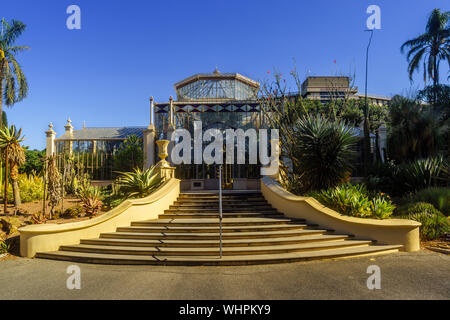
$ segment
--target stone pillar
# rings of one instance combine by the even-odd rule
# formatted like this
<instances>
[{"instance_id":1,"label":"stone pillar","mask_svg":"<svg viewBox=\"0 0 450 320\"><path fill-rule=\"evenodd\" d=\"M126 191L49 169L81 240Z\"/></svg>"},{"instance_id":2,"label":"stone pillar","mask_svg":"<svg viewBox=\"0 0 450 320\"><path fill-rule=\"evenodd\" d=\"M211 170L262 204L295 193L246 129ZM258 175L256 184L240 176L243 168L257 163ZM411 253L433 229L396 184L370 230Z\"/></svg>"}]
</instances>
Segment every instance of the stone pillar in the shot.
<instances>
[{"instance_id":1,"label":"stone pillar","mask_svg":"<svg viewBox=\"0 0 450 320\"><path fill-rule=\"evenodd\" d=\"M170 141L168 140L159 140L155 142L158 146L158 156L161 160L155 166L158 176L164 181L174 177L174 175L175 167L171 167L169 162L165 160L167 158L168 154L168 146Z\"/></svg>"},{"instance_id":2,"label":"stone pillar","mask_svg":"<svg viewBox=\"0 0 450 320\"><path fill-rule=\"evenodd\" d=\"M65 133L66 135L69 139L72 138L73 134L73 128L75 128L71 125L71 121L72 122L70 118L68 118L67 123L64 127L65 127ZM72 154L73 150L73 141L69 140L67 143L69 144L67 145L65 145L66 151L68 151L69 154Z\"/></svg>"},{"instance_id":3,"label":"stone pillar","mask_svg":"<svg viewBox=\"0 0 450 320\"><path fill-rule=\"evenodd\" d=\"M47 157L52 155L56 153L55 146L55 140L56 134L54 130L53 129L53 125L51 121L49 125L49 130L48 130L45 132L46 136L46 155Z\"/></svg>"},{"instance_id":4,"label":"stone pillar","mask_svg":"<svg viewBox=\"0 0 450 320\"><path fill-rule=\"evenodd\" d=\"M167 140L169 141L168 150L168 161L172 164L171 153L174 147L174 141L172 141L172 136L175 130L175 109L172 96L170 96L169 101L170 105L169 106L169 122L167 134Z\"/></svg>"},{"instance_id":5,"label":"stone pillar","mask_svg":"<svg viewBox=\"0 0 450 320\"><path fill-rule=\"evenodd\" d=\"M143 133L144 155L144 169L147 169L154 165L156 161L155 156L155 144L156 130L154 126L154 115L153 117L154 109L154 101L152 96L150 99L150 123L147 129L145 129Z\"/></svg>"}]
</instances>

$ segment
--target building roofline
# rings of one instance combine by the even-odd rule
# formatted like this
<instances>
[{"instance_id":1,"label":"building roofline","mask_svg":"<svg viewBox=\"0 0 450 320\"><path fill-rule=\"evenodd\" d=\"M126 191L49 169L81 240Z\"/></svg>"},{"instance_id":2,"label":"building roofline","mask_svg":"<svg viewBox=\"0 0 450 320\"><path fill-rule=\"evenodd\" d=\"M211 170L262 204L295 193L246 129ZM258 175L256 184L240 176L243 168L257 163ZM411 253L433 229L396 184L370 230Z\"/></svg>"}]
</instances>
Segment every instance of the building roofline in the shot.
<instances>
[{"instance_id":1,"label":"building roofline","mask_svg":"<svg viewBox=\"0 0 450 320\"><path fill-rule=\"evenodd\" d=\"M214 73L201 73L195 74L180 81L174 84L175 90L190 83L194 82L198 80L238 80L244 83L259 89L260 83L253 80L238 73Z\"/></svg>"}]
</instances>

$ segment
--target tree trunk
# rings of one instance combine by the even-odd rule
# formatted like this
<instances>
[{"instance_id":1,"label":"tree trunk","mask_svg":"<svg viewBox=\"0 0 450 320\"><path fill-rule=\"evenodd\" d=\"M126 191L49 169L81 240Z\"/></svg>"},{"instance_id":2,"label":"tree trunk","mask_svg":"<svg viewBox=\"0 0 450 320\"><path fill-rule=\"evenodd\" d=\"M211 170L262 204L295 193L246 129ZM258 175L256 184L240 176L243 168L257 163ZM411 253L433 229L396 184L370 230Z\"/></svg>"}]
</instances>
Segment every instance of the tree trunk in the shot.
<instances>
[{"instance_id":1,"label":"tree trunk","mask_svg":"<svg viewBox=\"0 0 450 320\"><path fill-rule=\"evenodd\" d=\"M0 63L0 128L4 127L3 126L3 75L1 71L3 70L3 66L4 62L2 60Z\"/></svg>"},{"instance_id":2,"label":"tree trunk","mask_svg":"<svg viewBox=\"0 0 450 320\"><path fill-rule=\"evenodd\" d=\"M8 198L7 200L8 190L8 162L6 159L8 159L8 147L6 147L5 149L5 172L4 191L4 212L5 216L6 216L8 212L7 208Z\"/></svg>"},{"instance_id":3,"label":"tree trunk","mask_svg":"<svg viewBox=\"0 0 450 320\"><path fill-rule=\"evenodd\" d=\"M17 180L19 175L18 170L18 165L15 163L10 163L10 176L12 183L12 187L15 207L21 205L20 189Z\"/></svg>"},{"instance_id":4,"label":"tree trunk","mask_svg":"<svg viewBox=\"0 0 450 320\"><path fill-rule=\"evenodd\" d=\"M14 198L14 205L17 207L21 205L22 204L21 202L20 191L19 186L17 180L12 180L12 186Z\"/></svg>"}]
</instances>

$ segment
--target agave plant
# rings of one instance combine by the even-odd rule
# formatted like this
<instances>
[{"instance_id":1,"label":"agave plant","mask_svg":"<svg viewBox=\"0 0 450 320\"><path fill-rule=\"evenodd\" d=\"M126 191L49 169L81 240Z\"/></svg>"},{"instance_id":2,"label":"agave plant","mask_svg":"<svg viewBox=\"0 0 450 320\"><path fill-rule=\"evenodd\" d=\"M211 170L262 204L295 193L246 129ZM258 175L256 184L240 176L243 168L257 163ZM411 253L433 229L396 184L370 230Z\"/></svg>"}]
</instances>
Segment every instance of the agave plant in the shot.
<instances>
[{"instance_id":1,"label":"agave plant","mask_svg":"<svg viewBox=\"0 0 450 320\"><path fill-rule=\"evenodd\" d=\"M82 206L85 212L85 214L91 217L97 215L97 214L100 210L103 204L101 200L101 194L100 189L95 187L90 186L88 187L83 187L79 189L78 196L82 202Z\"/></svg>"},{"instance_id":2,"label":"agave plant","mask_svg":"<svg viewBox=\"0 0 450 320\"><path fill-rule=\"evenodd\" d=\"M311 195L324 205L346 215L364 218L370 217L371 218L384 219L390 216L393 212L395 208L388 196L381 194L373 194L369 192L363 184L357 185L352 185L347 183L340 186L317 192L309 193Z\"/></svg>"},{"instance_id":3,"label":"agave plant","mask_svg":"<svg viewBox=\"0 0 450 320\"><path fill-rule=\"evenodd\" d=\"M154 166L146 170L142 170L136 167L132 172L118 172L119 176L117 180L117 184L121 192L127 197L136 197L140 198L144 197L148 195L158 187L162 182L161 178L156 175L154 171Z\"/></svg>"}]
</instances>

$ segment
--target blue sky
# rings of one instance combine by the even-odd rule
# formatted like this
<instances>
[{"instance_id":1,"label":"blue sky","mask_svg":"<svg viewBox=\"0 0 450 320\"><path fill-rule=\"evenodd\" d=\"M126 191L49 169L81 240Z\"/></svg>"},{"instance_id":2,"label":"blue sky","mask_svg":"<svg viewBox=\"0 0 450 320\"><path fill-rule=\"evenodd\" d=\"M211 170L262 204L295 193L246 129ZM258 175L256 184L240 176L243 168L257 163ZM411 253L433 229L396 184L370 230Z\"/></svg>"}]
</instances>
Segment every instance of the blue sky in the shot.
<instances>
[{"instance_id":1,"label":"blue sky","mask_svg":"<svg viewBox=\"0 0 450 320\"><path fill-rule=\"evenodd\" d=\"M309 72L314 75L356 74L356 84L360 91L364 91L365 50L368 39L366 29L366 8L373 3L381 7L381 30L375 31L370 54L369 92L382 95L406 94L423 86L422 75L417 73L413 83L408 80L406 57L398 49L404 41L423 33L428 15L434 7L450 11L449 0L420 0L370 1L356 0L326 1L244 0L174 1L130 0L126 1L88 0L15 0L2 3L0 17L19 19L27 24L27 30L17 43L30 46L31 50L21 54L19 60L28 78L30 89L28 98L7 110L9 122L23 128L27 145L41 149L45 147L45 131L52 120L58 135L63 133L66 119L70 116L76 129L81 128L85 120L87 126L147 125L149 121L149 97L154 96L157 101L167 101L170 95L175 95L173 83L198 72L212 72L217 64L220 72L237 72L262 82L268 79L267 71L277 70L287 76L296 61L299 74L302 78ZM81 30L67 30L66 25L66 7L76 3L81 9ZM445 65L441 70L441 81L445 80L449 68Z\"/></svg>"}]
</instances>

